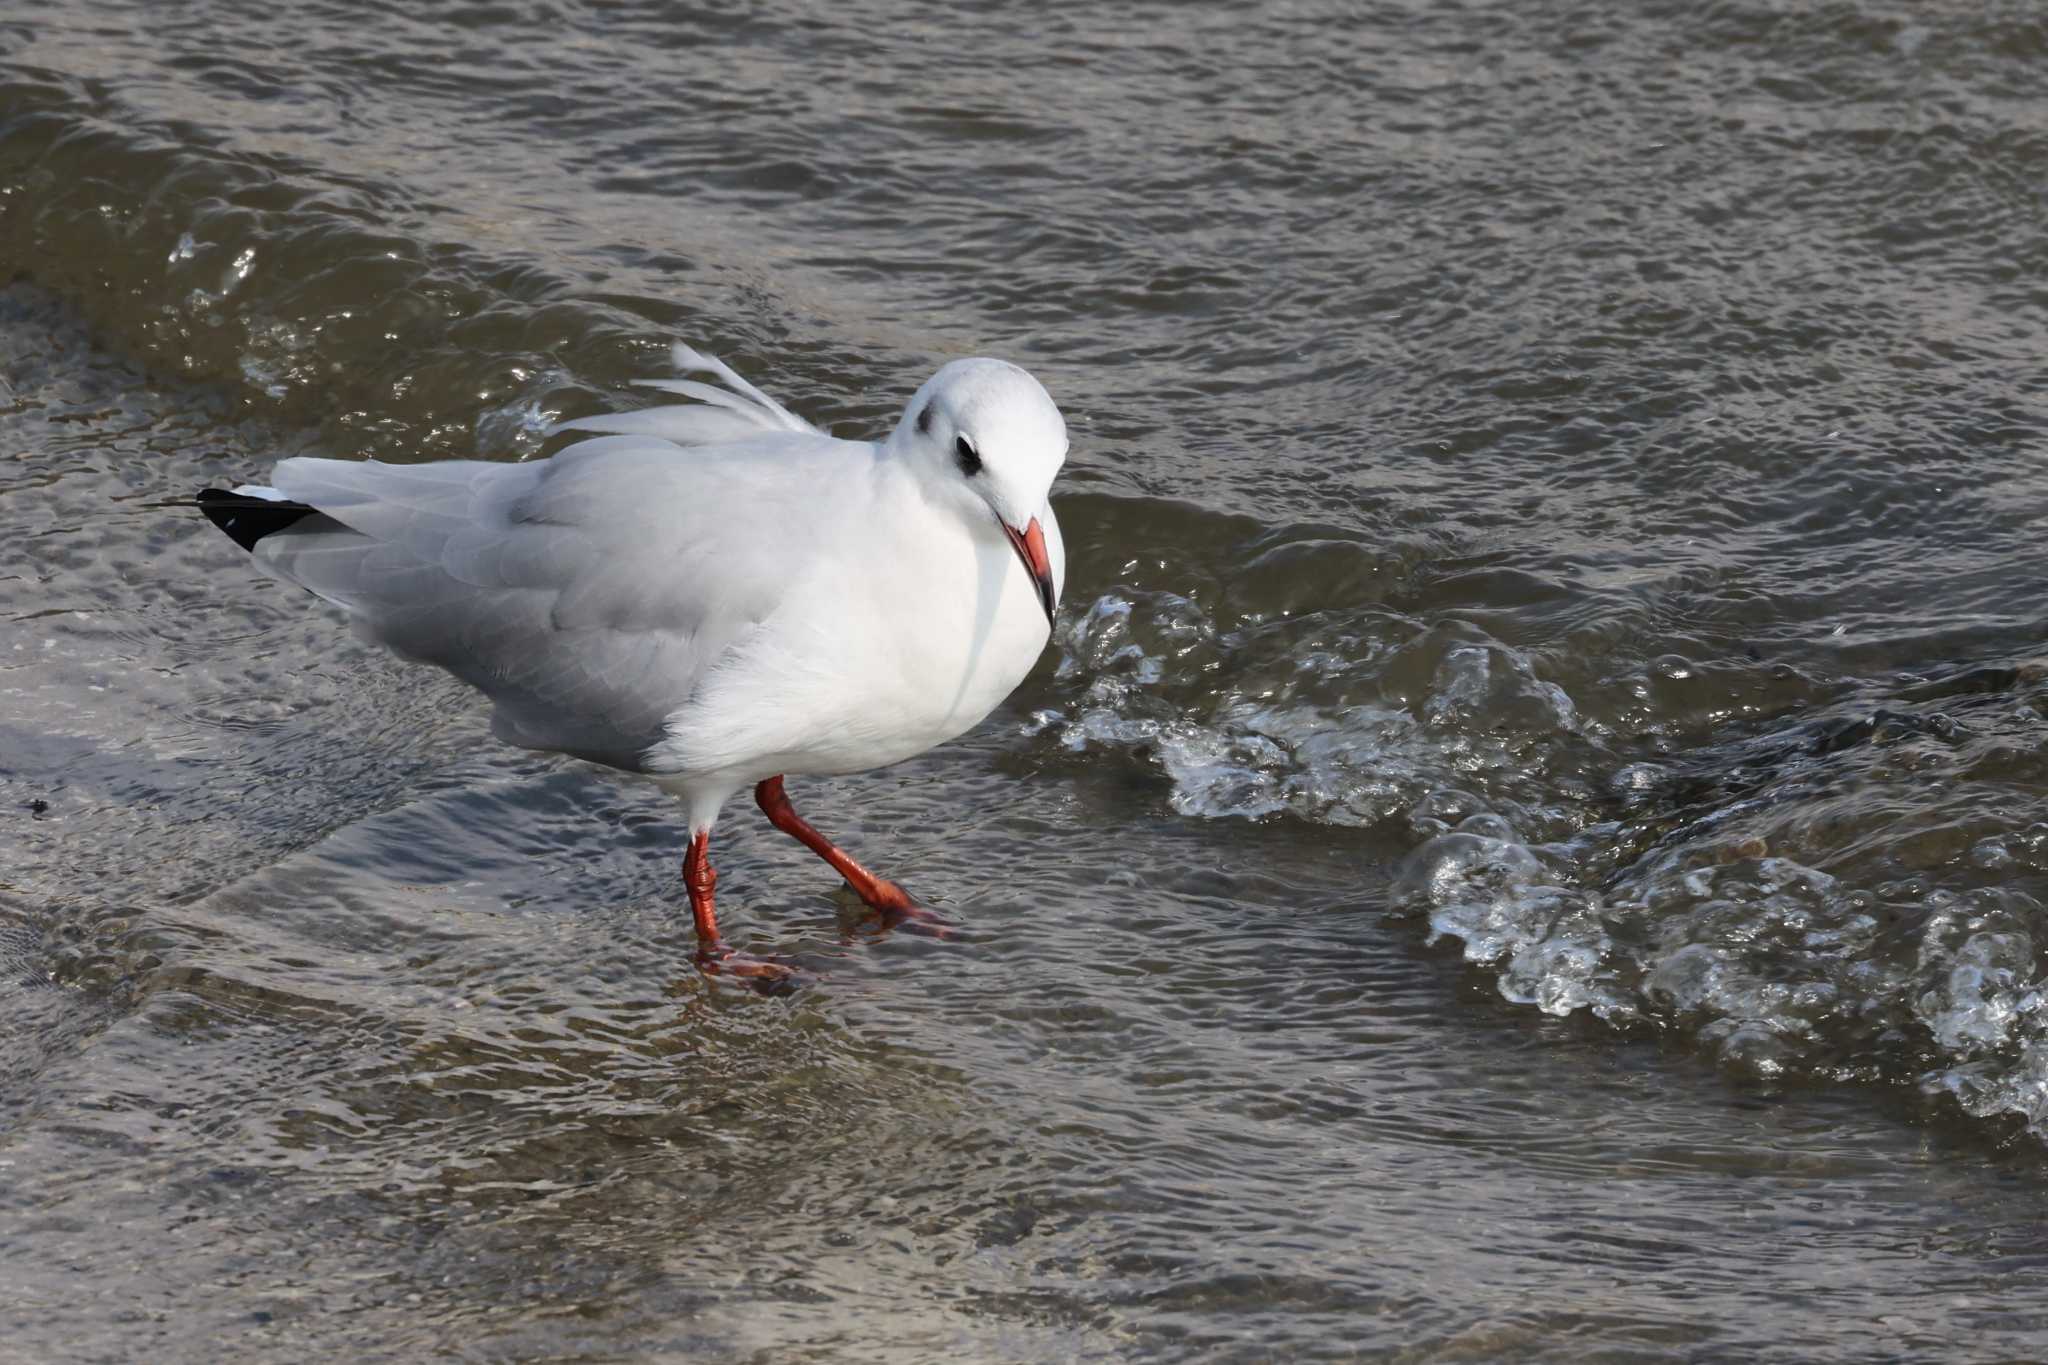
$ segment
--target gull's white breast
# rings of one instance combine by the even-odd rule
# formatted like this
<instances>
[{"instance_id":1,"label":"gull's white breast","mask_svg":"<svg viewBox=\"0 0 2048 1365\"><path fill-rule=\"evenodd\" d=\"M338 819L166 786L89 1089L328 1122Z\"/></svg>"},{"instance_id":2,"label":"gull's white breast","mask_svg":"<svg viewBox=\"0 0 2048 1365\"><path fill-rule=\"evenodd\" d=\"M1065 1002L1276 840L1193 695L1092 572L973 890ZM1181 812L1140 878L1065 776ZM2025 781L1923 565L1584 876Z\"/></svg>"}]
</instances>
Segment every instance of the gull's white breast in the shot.
<instances>
[{"instance_id":1,"label":"gull's white breast","mask_svg":"<svg viewBox=\"0 0 2048 1365\"><path fill-rule=\"evenodd\" d=\"M649 768L673 777L721 777L739 784L778 774L839 774L896 763L961 734L983 720L1026 676L1048 641L1048 626L1034 586L992 515L984 527L920 496L909 474L882 460L875 471L872 505L861 516L837 518L833 544L800 557L777 611L731 648L668 721L666 738L649 751ZM1041 521L1058 562L1059 532L1048 507Z\"/></svg>"}]
</instances>

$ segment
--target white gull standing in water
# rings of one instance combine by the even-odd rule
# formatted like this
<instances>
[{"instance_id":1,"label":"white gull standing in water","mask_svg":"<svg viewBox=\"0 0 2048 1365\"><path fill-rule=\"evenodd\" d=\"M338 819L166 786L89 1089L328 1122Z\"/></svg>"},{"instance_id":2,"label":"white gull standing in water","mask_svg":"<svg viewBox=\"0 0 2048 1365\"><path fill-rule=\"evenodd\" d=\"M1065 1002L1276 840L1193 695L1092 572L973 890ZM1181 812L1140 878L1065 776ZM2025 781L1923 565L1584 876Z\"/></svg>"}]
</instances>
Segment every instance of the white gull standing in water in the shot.
<instances>
[{"instance_id":1,"label":"white gull standing in water","mask_svg":"<svg viewBox=\"0 0 2048 1365\"><path fill-rule=\"evenodd\" d=\"M690 835L683 866L703 970L778 982L790 969L734 951L717 931L709 838L722 806L749 785L770 821L820 854L887 923L930 918L896 883L874 876L796 814L783 788L786 774L839 775L897 763L971 729L1017 686L1044 648L1064 581L1064 547L1047 495L1069 445L1061 413L1025 370L992 358L952 361L917 390L891 434L880 442L841 441L795 416L715 359L677 345L678 367L717 375L729 389L683 379L645 382L700 402L569 421L557 429L593 434L548 459L524 463L452 461L412 465L293 457L275 464L270 485L201 492L201 509L265 571L345 608L358 632L407 658L440 666L488 696L499 739L648 776L683 802Z\"/></svg>"}]
</instances>

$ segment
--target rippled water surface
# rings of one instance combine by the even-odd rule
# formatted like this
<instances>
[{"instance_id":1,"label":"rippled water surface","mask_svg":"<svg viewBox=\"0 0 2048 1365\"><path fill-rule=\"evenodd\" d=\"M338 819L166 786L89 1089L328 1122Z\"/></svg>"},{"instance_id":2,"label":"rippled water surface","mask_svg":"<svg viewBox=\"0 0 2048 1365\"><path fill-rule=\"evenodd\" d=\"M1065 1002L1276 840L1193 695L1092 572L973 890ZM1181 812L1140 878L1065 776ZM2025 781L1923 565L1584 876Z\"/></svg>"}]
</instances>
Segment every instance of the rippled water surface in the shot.
<instances>
[{"instance_id":1,"label":"rippled water surface","mask_svg":"<svg viewBox=\"0 0 2048 1365\"><path fill-rule=\"evenodd\" d=\"M79 2L0 16L0 1358L19 1359L1432 1360L2031 1359L2048 1324L2048 559L2048 23L2019 4L1472 5L693 9L646 0L410 5ZM878 433L942 358L993 351L1031 367L1070 415L1068 605L1044 667L975 735L887 773L798 785L807 814L970 927L959 943L875 937L808 855L738 808L721 831L726 916L738 944L801 959L819 980L785 1000L710 985L691 971L676 809L587 767L500 748L461 686L379 656L170 501L292 454L531 458L551 421L624 403L682 336L841 433Z\"/></svg>"}]
</instances>

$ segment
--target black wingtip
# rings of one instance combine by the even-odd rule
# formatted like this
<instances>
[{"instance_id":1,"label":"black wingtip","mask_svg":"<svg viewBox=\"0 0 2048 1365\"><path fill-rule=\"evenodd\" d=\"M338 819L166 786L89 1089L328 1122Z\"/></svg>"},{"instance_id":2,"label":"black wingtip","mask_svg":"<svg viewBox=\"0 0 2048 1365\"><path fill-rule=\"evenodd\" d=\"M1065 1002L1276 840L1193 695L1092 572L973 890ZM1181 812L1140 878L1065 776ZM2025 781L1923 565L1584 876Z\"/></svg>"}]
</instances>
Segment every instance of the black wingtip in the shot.
<instances>
[{"instance_id":1,"label":"black wingtip","mask_svg":"<svg viewBox=\"0 0 2048 1365\"><path fill-rule=\"evenodd\" d=\"M315 509L303 503L260 498L224 490L208 488L196 494L197 504L210 521L245 551L253 551L259 541L298 522L303 518L314 513Z\"/></svg>"}]
</instances>

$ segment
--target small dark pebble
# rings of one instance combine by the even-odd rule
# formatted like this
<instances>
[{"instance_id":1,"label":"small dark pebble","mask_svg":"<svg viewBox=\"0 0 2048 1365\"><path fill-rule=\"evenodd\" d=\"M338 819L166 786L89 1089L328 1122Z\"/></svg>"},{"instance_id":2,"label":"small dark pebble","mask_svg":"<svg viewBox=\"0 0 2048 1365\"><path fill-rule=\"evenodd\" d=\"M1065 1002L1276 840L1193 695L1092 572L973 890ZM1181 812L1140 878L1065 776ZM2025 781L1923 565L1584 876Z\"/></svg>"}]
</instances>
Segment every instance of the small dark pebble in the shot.
<instances>
[{"instance_id":1,"label":"small dark pebble","mask_svg":"<svg viewBox=\"0 0 2048 1365\"><path fill-rule=\"evenodd\" d=\"M50 808L48 802L39 798L31 800L28 804L28 809L33 816L40 816L46 813Z\"/></svg>"},{"instance_id":2,"label":"small dark pebble","mask_svg":"<svg viewBox=\"0 0 2048 1365\"><path fill-rule=\"evenodd\" d=\"M267 1311L257 1310L250 1314L251 1321L258 1325L269 1325L273 1320L273 1314Z\"/></svg>"}]
</instances>

